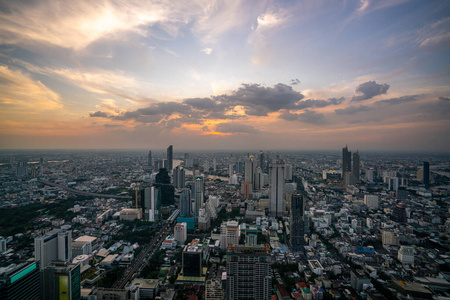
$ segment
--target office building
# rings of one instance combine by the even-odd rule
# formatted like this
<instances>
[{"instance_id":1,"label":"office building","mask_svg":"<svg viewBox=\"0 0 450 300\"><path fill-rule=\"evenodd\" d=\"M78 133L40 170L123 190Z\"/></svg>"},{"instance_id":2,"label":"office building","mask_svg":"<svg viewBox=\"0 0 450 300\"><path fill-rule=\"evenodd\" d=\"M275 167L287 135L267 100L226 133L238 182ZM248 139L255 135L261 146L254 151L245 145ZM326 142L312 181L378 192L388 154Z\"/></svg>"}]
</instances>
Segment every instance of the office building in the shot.
<instances>
[{"instance_id":1,"label":"office building","mask_svg":"<svg viewBox=\"0 0 450 300\"><path fill-rule=\"evenodd\" d=\"M357 181L359 181L360 177L360 162L359 153L357 150L353 155L353 173Z\"/></svg>"},{"instance_id":2,"label":"office building","mask_svg":"<svg viewBox=\"0 0 450 300\"><path fill-rule=\"evenodd\" d=\"M304 241L304 232L305 234L304 225L305 225L304 220L304 214L305 208L304 199L303 195L296 194L291 196L290 220L291 227L290 234L290 242L292 251L296 252L299 251L303 251Z\"/></svg>"},{"instance_id":3,"label":"office building","mask_svg":"<svg viewBox=\"0 0 450 300\"><path fill-rule=\"evenodd\" d=\"M226 221L228 222L223 222L221 225L221 234L220 239L221 249L226 251L228 243L229 244L233 245L235 244L239 244L240 236L240 227L238 222L236 221Z\"/></svg>"},{"instance_id":4,"label":"office building","mask_svg":"<svg viewBox=\"0 0 450 300\"><path fill-rule=\"evenodd\" d=\"M292 181L292 165L290 164L285 164L285 180Z\"/></svg>"},{"instance_id":5,"label":"office building","mask_svg":"<svg viewBox=\"0 0 450 300\"><path fill-rule=\"evenodd\" d=\"M55 229L42 236L34 238L35 256L35 261L39 263L41 269L43 269L47 266L54 261L72 261L72 231L65 229Z\"/></svg>"},{"instance_id":6,"label":"office building","mask_svg":"<svg viewBox=\"0 0 450 300\"><path fill-rule=\"evenodd\" d=\"M374 210L378 209L378 196L374 195L364 195L364 203L370 210Z\"/></svg>"},{"instance_id":7,"label":"office building","mask_svg":"<svg viewBox=\"0 0 450 300\"><path fill-rule=\"evenodd\" d=\"M284 211L284 187L285 177L284 179L285 171L285 164L269 164L269 195L270 195L269 199L270 207L269 212L271 216L281 217Z\"/></svg>"},{"instance_id":8,"label":"office building","mask_svg":"<svg viewBox=\"0 0 450 300\"><path fill-rule=\"evenodd\" d=\"M263 300L270 299L271 295L272 277L270 247L269 245L255 245L251 246L245 245L230 245L227 249L227 260L226 269L227 273L226 290L227 299L231 300L248 299L259 299Z\"/></svg>"},{"instance_id":9,"label":"office building","mask_svg":"<svg viewBox=\"0 0 450 300\"><path fill-rule=\"evenodd\" d=\"M78 300L81 298L80 269L80 264L71 264L64 262L55 262L45 267L43 271L42 280L42 291L43 299L50 300Z\"/></svg>"},{"instance_id":10,"label":"office building","mask_svg":"<svg viewBox=\"0 0 450 300\"><path fill-rule=\"evenodd\" d=\"M259 154L259 166L263 172L265 172L266 166L266 158L264 152L261 150Z\"/></svg>"},{"instance_id":11,"label":"office building","mask_svg":"<svg viewBox=\"0 0 450 300\"><path fill-rule=\"evenodd\" d=\"M250 182L252 187L253 188L254 188L255 172L256 165L254 161L254 156L252 155L247 159L246 159L244 167L244 181L246 182Z\"/></svg>"},{"instance_id":12,"label":"office building","mask_svg":"<svg viewBox=\"0 0 450 300\"><path fill-rule=\"evenodd\" d=\"M398 255L397 257L400 262L404 265L414 265L414 249L410 246L408 246L402 245L398 251Z\"/></svg>"},{"instance_id":13,"label":"office building","mask_svg":"<svg viewBox=\"0 0 450 300\"><path fill-rule=\"evenodd\" d=\"M241 194L242 194L244 199L249 199L252 194L252 186L251 182L250 182L245 181L241 183Z\"/></svg>"},{"instance_id":14,"label":"office building","mask_svg":"<svg viewBox=\"0 0 450 300\"><path fill-rule=\"evenodd\" d=\"M151 168L153 167L153 164L152 151L149 151L148 156L148 167Z\"/></svg>"},{"instance_id":15,"label":"office building","mask_svg":"<svg viewBox=\"0 0 450 300\"><path fill-rule=\"evenodd\" d=\"M245 164L244 162L240 161L235 163L235 169L236 173L240 174L244 174Z\"/></svg>"},{"instance_id":16,"label":"office building","mask_svg":"<svg viewBox=\"0 0 450 300\"><path fill-rule=\"evenodd\" d=\"M199 216L199 210L203 207L204 203L204 185L203 178L202 176L198 176L195 178L193 191L194 205L194 216L197 217Z\"/></svg>"},{"instance_id":17,"label":"office building","mask_svg":"<svg viewBox=\"0 0 450 300\"><path fill-rule=\"evenodd\" d=\"M209 229L210 227L210 216L207 211L206 208L202 208L199 210L198 223L198 229L201 231L205 231Z\"/></svg>"},{"instance_id":18,"label":"office building","mask_svg":"<svg viewBox=\"0 0 450 300\"><path fill-rule=\"evenodd\" d=\"M429 162L423 162L423 182L425 186L425 188L429 188L430 182L430 175Z\"/></svg>"},{"instance_id":19,"label":"office building","mask_svg":"<svg viewBox=\"0 0 450 300\"><path fill-rule=\"evenodd\" d=\"M180 196L180 216L183 217L190 217L191 215L191 201L190 190L187 188L183 188L181 193Z\"/></svg>"},{"instance_id":20,"label":"office building","mask_svg":"<svg viewBox=\"0 0 450 300\"><path fill-rule=\"evenodd\" d=\"M183 222L184 223L177 223L174 228L174 237L177 242L179 245L183 245L185 242L187 238L187 223Z\"/></svg>"},{"instance_id":21,"label":"office building","mask_svg":"<svg viewBox=\"0 0 450 300\"><path fill-rule=\"evenodd\" d=\"M32 300L39 300L41 296L40 279L40 272L36 262L28 263L29 262L16 265L9 266L3 273L0 273L0 299L5 300L19 300L23 299Z\"/></svg>"},{"instance_id":22,"label":"office building","mask_svg":"<svg viewBox=\"0 0 450 300\"><path fill-rule=\"evenodd\" d=\"M173 168L173 145L170 145L167 149L167 168L169 173L171 173Z\"/></svg>"},{"instance_id":23,"label":"office building","mask_svg":"<svg viewBox=\"0 0 450 300\"><path fill-rule=\"evenodd\" d=\"M351 163L351 152L349 151L347 145L344 149L343 147L342 156L342 176L343 180L345 177L345 173L350 172L352 172Z\"/></svg>"},{"instance_id":24,"label":"office building","mask_svg":"<svg viewBox=\"0 0 450 300\"><path fill-rule=\"evenodd\" d=\"M161 168L155 178L155 182L154 186L156 187L160 190L161 194L161 205L166 206L173 205L175 204L174 195L174 187L171 183L171 178L168 173L167 169L163 168Z\"/></svg>"},{"instance_id":25,"label":"office building","mask_svg":"<svg viewBox=\"0 0 450 300\"><path fill-rule=\"evenodd\" d=\"M176 189L180 189L185 187L185 170L179 166L178 166L174 169L173 170L173 184Z\"/></svg>"},{"instance_id":26,"label":"office building","mask_svg":"<svg viewBox=\"0 0 450 300\"><path fill-rule=\"evenodd\" d=\"M202 246L199 246L199 239L193 239L191 243L185 246L182 253L182 274L184 277L188 276L197 277L201 277L203 274L203 250Z\"/></svg>"}]
</instances>

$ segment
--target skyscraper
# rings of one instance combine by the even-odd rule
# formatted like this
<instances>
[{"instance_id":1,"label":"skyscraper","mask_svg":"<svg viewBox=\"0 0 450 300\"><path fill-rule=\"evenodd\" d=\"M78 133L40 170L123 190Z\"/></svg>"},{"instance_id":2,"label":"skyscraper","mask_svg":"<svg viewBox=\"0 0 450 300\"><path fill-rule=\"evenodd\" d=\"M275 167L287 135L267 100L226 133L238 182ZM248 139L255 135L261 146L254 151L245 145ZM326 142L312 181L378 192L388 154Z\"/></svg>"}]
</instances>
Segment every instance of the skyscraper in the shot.
<instances>
[{"instance_id":1,"label":"skyscraper","mask_svg":"<svg viewBox=\"0 0 450 300\"><path fill-rule=\"evenodd\" d=\"M43 299L50 300L78 300L81 298L80 269L80 264L71 264L64 262L55 262L44 268L42 279L43 287Z\"/></svg>"},{"instance_id":2,"label":"skyscraper","mask_svg":"<svg viewBox=\"0 0 450 300\"><path fill-rule=\"evenodd\" d=\"M350 172L352 171L351 164L351 152L349 151L347 145L344 149L343 147L342 160L342 176L343 180L345 178L345 174L346 172Z\"/></svg>"},{"instance_id":3,"label":"skyscraper","mask_svg":"<svg viewBox=\"0 0 450 300\"><path fill-rule=\"evenodd\" d=\"M353 173L357 181L358 180L360 179L360 162L359 153L357 150L353 155Z\"/></svg>"},{"instance_id":4,"label":"skyscraper","mask_svg":"<svg viewBox=\"0 0 450 300\"><path fill-rule=\"evenodd\" d=\"M269 164L269 192L270 196L269 198L270 208L269 212L271 216L282 216L284 209L284 198L285 164Z\"/></svg>"},{"instance_id":5,"label":"skyscraper","mask_svg":"<svg viewBox=\"0 0 450 300\"><path fill-rule=\"evenodd\" d=\"M166 168L161 168L158 174L156 175L155 180L155 185L161 192L161 204L166 206L167 205L173 205L174 203L174 188L172 184L171 183L171 179Z\"/></svg>"},{"instance_id":6,"label":"skyscraper","mask_svg":"<svg viewBox=\"0 0 450 300\"><path fill-rule=\"evenodd\" d=\"M39 300L41 296L40 281L40 273L36 261L31 263L26 263L20 264L13 269L7 271L0 276L0 299L5 300L29 299L30 300Z\"/></svg>"},{"instance_id":7,"label":"skyscraper","mask_svg":"<svg viewBox=\"0 0 450 300\"><path fill-rule=\"evenodd\" d=\"M203 247L199 246L199 239L193 239L191 243L185 246L182 253L182 272L183 276L201 277L203 273L203 250L202 252Z\"/></svg>"},{"instance_id":8,"label":"skyscraper","mask_svg":"<svg viewBox=\"0 0 450 300\"><path fill-rule=\"evenodd\" d=\"M254 157L252 154L245 162L244 177L244 181L246 182L250 182L251 184L252 189L254 188L254 184L255 176L254 177L255 171L255 166Z\"/></svg>"},{"instance_id":9,"label":"skyscraper","mask_svg":"<svg viewBox=\"0 0 450 300\"><path fill-rule=\"evenodd\" d=\"M303 251L304 241L304 200L303 195L296 194L292 196L291 200L290 219L291 228L290 233L290 242L292 251Z\"/></svg>"},{"instance_id":10,"label":"skyscraper","mask_svg":"<svg viewBox=\"0 0 450 300\"><path fill-rule=\"evenodd\" d=\"M228 300L251 299L269 300L271 296L272 277L270 247L269 245L235 245L227 247L227 262L226 266L227 276L227 280L226 287Z\"/></svg>"},{"instance_id":11,"label":"skyscraper","mask_svg":"<svg viewBox=\"0 0 450 300\"><path fill-rule=\"evenodd\" d=\"M194 216L198 218L200 208L202 208L204 203L204 187L203 178L202 176L198 176L195 178L194 185L193 193L194 197L194 207L195 205Z\"/></svg>"},{"instance_id":12,"label":"skyscraper","mask_svg":"<svg viewBox=\"0 0 450 300\"><path fill-rule=\"evenodd\" d=\"M167 162L168 160L167 166L169 173L171 173L173 168L173 145L170 145L167 149Z\"/></svg>"},{"instance_id":13,"label":"skyscraper","mask_svg":"<svg viewBox=\"0 0 450 300\"><path fill-rule=\"evenodd\" d=\"M183 188L180 197L180 213L181 217L190 217L191 215L191 203L190 190L187 188Z\"/></svg>"},{"instance_id":14,"label":"skyscraper","mask_svg":"<svg viewBox=\"0 0 450 300\"><path fill-rule=\"evenodd\" d=\"M173 170L173 183L175 188L177 189L184 188L185 186L185 173L184 169L180 168L180 166L178 166L174 169Z\"/></svg>"},{"instance_id":15,"label":"skyscraper","mask_svg":"<svg viewBox=\"0 0 450 300\"><path fill-rule=\"evenodd\" d=\"M430 184L430 175L429 162L425 162L424 160L423 165L423 182L425 186L425 188L428 188Z\"/></svg>"},{"instance_id":16,"label":"skyscraper","mask_svg":"<svg viewBox=\"0 0 450 300\"><path fill-rule=\"evenodd\" d=\"M71 261L72 257L72 230L55 229L42 236L36 237L34 241L35 253L35 259L37 263L38 261L42 270L53 261Z\"/></svg>"},{"instance_id":17,"label":"skyscraper","mask_svg":"<svg viewBox=\"0 0 450 300\"><path fill-rule=\"evenodd\" d=\"M148 167L151 168L152 168L153 164L152 152L150 151L149 150L148 157Z\"/></svg>"}]
</instances>

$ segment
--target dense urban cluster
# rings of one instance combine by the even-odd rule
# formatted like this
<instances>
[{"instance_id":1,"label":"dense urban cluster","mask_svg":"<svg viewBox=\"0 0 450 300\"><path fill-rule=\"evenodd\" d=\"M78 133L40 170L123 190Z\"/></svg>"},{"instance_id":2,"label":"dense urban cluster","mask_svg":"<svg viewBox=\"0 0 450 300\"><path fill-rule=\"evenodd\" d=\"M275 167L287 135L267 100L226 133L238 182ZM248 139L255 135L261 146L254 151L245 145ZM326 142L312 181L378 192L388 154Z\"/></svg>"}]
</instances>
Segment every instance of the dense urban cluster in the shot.
<instances>
[{"instance_id":1,"label":"dense urban cluster","mask_svg":"<svg viewBox=\"0 0 450 300\"><path fill-rule=\"evenodd\" d=\"M336 299L448 299L450 295L450 207L448 200L450 185L450 159L448 155L379 153L352 152L346 145L341 152L181 152L171 145L164 151L3 151L0 160L0 299L234 299L298 299L311 300Z\"/></svg>"}]
</instances>

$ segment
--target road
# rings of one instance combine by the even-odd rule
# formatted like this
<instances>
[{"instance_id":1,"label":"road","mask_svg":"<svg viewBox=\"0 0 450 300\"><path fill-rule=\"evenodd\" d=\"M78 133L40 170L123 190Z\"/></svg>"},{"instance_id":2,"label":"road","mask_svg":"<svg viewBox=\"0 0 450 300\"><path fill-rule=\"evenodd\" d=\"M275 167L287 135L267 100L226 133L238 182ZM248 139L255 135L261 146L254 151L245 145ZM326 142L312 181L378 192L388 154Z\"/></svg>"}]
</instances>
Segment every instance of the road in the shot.
<instances>
[{"instance_id":1,"label":"road","mask_svg":"<svg viewBox=\"0 0 450 300\"><path fill-rule=\"evenodd\" d=\"M174 222L166 221L163 226L160 230L155 236L150 244L146 245L145 247L133 261L131 265L126 269L121 279L116 282L112 287L116 289L123 289L126 285L133 277L133 275L140 272L146 265L151 257L154 253L160 246L164 238L173 230Z\"/></svg>"}]
</instances>

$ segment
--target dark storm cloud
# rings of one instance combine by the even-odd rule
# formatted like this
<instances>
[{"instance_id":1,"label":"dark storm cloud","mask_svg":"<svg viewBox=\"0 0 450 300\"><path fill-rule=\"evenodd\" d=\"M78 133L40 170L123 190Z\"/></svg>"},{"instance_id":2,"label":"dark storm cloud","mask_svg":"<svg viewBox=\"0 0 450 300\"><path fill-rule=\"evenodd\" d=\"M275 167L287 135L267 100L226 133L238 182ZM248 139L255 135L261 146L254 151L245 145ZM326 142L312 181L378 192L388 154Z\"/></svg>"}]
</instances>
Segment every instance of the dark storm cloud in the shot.
<instances>
[{"instance_id":1,"label":"dark storm cloud","mask_svg":"<svg viewBox=\"0 0 450 300\"><path fill-rule=\"evenodd\" d=\"M370 99L378 95L385 94L390 87L387 83L382 84L378 84L374 81L369 81L359 85L355 90L355 92L360 94L362 95L357 96L353 96L352 100L350 101L361 101Z\"/></svg>"},{"instance_id":2,"label":"dark storm cloud","mask_svg":"<svg viewBox=\"0 0 450 300\"><path fill-rule=\"evenodd\" d=\"M344 109L336 109L335 112L338 115L352 115L358 113L358 112L367 111L371 110L372 108L367 106L361 105L357 107L355 107L351 106Z\"/></svg>"},{"instance_id":3,"label":"dark storm cloud","mask_svg":"<svg viewBox=\"0 0 450 300\"><path fill-rule=\"evenodd\" d=\"M295 109L295 105L304 97L301 93L294 91L292 87L281 83L280 83L272 87L264 87L258 84L244 84L230 95L223 95L214 97L215 100L230 107L239 106L243 106L247 115L258 116L267 116L269 113L276 112L282 109Z\"/></svg>"},{"instance_id":4,"label":"dark storm cloud","mask_svg":"<svg viewBox=\"0 0 450 300\"><path fill-rule=\"evenodd\" d=\"M272 87L265 87L258 84L244 84L229 95L225 95L214 96L207 98L192 98L186 99L181 102L161 102L153 103L147 107L109 117L116 120L128 120L133 119L139 122L146 123L156 123L160 122L161 126L175 126L182 123L195 124L199 124L206 119L225 119L232 120L246 117L230 113L237 106L243 106L246 115L259 116L266 116L270 113L279 111L283 109L299 109L297 106L304 97L300 92L294 91L292 87L284 84L280 83ZM309 100L304 107L322 107L328 105L342 102L342 100L333 98L328 100ZM171 116L171 122L167 121Z\"/></svg>"},{"instance_id":5,"label":"dark storm cloud","mask_svg":"<svg viewBox=\"0 0 450 300\"><path fill-rule=\"evenodd\" d=\"M311 110L306 110L305 112L301 113L291 113L288 111L283 112L279 117L285 120L290 121L300 121L305 123L318 124L325 124L326 122L324 115Z\"/></svg>"},{"instance_id":6,"label":"dark storm cloud","mask_svg":"<svg viewBox=\"0 0 450 300\"><path fill-rule=\"evenodd\" d=\"M290 84L293 85L297 85L301 83L299 79L295 78L296 79L291 79L291 80Z\"/></svg>"},{"instance_id":7,"label":"dark storm cloud","mask_svg":"<svg viewBox=\"0 0 450 300\"><path fill-rule=\"evenodd\" d=\"M106 118L108 117L107 113L99 111L98 111L94 113L90 113L90 117L95 117Z\"/></svg>"},{"instance_id":8,"label":"dark storm cloud","mask_svg":"<svg viewBox=\"0 0 450 300\"><path fill-rule=\"evenodd\" d=\"M242 124L234 123L221 123L216 126L216 130L217 132L226 133L255 133L259 132L258 130L251 126Z\"/></svg>"},{"instance_id":9,"label":"dark storm cloud","mask_svg":"<svg viewBox=\"0 0 450 300\"><path fill-rule=\"evenodd\" d=\"M218 106L217 102L213 100L210 98L191 98L189 99L185 99L183 102L189 106L190 106L195 109L204 110L213 110L217 108Z\"/></svg>"},{"instance_id":10,"label":"dark storm cloud","mask_svg":"<svg viewBox=\"0 0 450 300\"><path fill-rule=\"evenodd\" d=\"M386 99L388 100L381 100L374 103L378 105L387 104L392 105L399 104L407 102L412 102L418 100L419 95L412 95L408 96L404 96L396 98Z\"/></svg>"},{"instance_id":11,"label":"dark storm cloud","mask_svg":"<svg viewBox=\"0 0 450 300\"><path fill-rule=\"evenodd\" d=\"M450 101L450 98L446 97L439 97L438 99L441 101Z\"/></svg>"},{"instance_id":12,"label":"dark storm cloud","mask_svg":"<svg viewBox=\"0 0 450 300\"><path fill-rule=\"evenodd\" d=\"M300 101L296 106L296 109L300 110L303 109L315 107L318 108L325 107L331 105L339 105L346 99L343 97L339 98L330 98L327 100L319 100L309 99Z\"/></svg>"}]
</instances>

